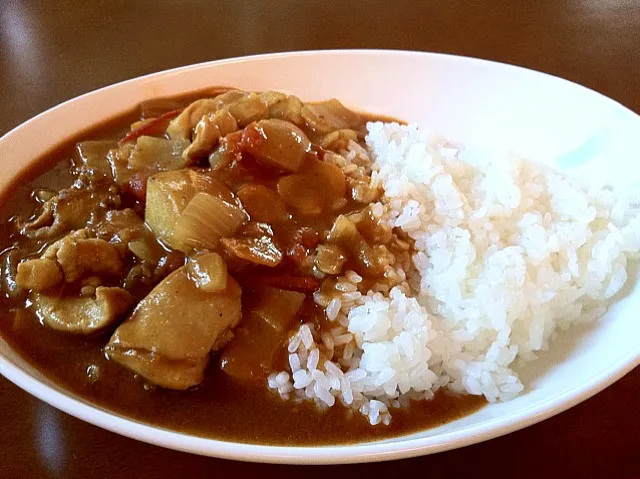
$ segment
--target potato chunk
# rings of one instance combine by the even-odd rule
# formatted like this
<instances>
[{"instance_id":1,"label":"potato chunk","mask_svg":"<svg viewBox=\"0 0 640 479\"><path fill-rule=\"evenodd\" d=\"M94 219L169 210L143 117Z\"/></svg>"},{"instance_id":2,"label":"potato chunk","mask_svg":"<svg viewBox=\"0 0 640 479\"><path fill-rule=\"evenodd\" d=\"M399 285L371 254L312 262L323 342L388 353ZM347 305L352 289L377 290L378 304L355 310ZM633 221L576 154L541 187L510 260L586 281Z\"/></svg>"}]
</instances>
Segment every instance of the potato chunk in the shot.
<instances>
[{"instance_id":1,"label":"potato chunk","mask_svg":"<svg viewBox=\"0 0 640 479\"><path fill-rule=\"evenodd\" d=\"M301 308L305 298L305 294L300 292L280 289L268 286L261 286L256 288L251 306L251 313L263 320L266 324L279 331L287 331L291 326L295 319L298 312Z\"/></svg>"},{"instance_id":2,"label":"potato chunk","mask_svg":"<svg viewBox=\"0 0 640 479\"><path fill-rule=\"evenodd\" d=\"M149 178L147 185L145 215L145 220L156 236L175 249L181 249L181 245L174 242L174 233L176 224L181 214L187 205L196 194L200 192L208 193L230 203L235 201L233 194L220 182L210 177L191 169L182 170L160 173Z\"/></svg>"},{"instance_id":3,"label":"potato chunk","mask_svg":"<svg viewBox=\"0 0 640 479\"><path fill-rule=\"evenodd\" d=\"M27 290L42 291L47 289L61 282L64 278L63 274L58 264L54 260L46 258L36 258L18 264L17 269L17 274L15 280L18 286Z\"/></svg>"},{"instance_id":4,"label":"potato chunk","mask_svg":"<svg viewBox=\"0 0 640 479\"><path fill-rule=\"evenodd\" d=\"M237 381L259 385L263 385L267 376L274 368L274 360L287 340L287 332L295 321L304 301L305 297L303 293L264 286L260 286L253 293L250 299L246 317L235 331L235 335L220 357L220 366L222 371Z\"/></svg>"},{"instance_id":5,"label":"potato chunk","mask_svg":"<svg viewBox=\"0 0 640 479\"><path fill-rule=\"evenodd\" d=\"M184 168L186 164L182 156L183 151L190 143L186 140L171 140L148 136L140 136L137 140L135 145L128 158L128 167L135 171L141 171L150 170L154 172L177 170Z\"/></svg>"}]
</instances>

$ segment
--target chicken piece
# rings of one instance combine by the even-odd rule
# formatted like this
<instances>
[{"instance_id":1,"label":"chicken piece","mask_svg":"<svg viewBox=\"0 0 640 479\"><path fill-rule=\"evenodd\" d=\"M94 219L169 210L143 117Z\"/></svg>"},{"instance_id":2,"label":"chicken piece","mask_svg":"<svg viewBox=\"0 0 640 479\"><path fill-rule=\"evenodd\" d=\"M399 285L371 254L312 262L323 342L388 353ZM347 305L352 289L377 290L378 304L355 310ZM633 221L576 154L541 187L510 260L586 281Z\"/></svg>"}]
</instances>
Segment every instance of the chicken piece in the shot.
<instances>
[{"instance_id":1,"label":"chicken piece","mask_svg":"<svg viewBox=\"0 0 640 479\"><path fill-rule=\"evenodd\" d=\"M115 187L109 182L100 182L96 185L86 186L79 184L63 190L44 204L40 215L36 218L22 226L22 233L32 239L50 239L72 230L84 227L88 224L97 222L108 210L120 207L120 197Z\"/></svg>"},{"instance_id":2,"label":"chicken piece","mask_svg":"<svg viewBox=\"0 0 640 479\"><path fill-rule=\"evenodd\" d=\"M70 333L88 335L110 326L130 308L134 302L133 297L124 289L117 287L107 287L99 286L95 291L95 297L82 296L72 297L66 297L55 294L34 293L31 297L35 313L42 322L53 329Z\"/></svg>"},{"instance_id":3,"label":"chicken piece","mask_svg":"<svg viewBox=\"0 0 640 479\"><path fill-rule=\"evenodd\" d=\"M236 120L239 127L243 128L253 122L267 118L269 113L269 108L265 98L253 92L245 93L244 96L228 103L227 108ZM219 97L217 101L221 101Z\"/></svg>"},{"instance_id":4,"label":"chicken piece","mask_svg":"<svg viewBox=\"0 0 640 479\"><path fill-rule=\"evenodd\" d=\"M90 238L85 240L80 240L64 241L56 255L58 262L62 269L67 282L72 282L80 278L86 274L107 275L117 275L123 272L125 265L116 246L101 239Z\"/></svg>"},{"instance_id":5,"label":"chicken piece","mask_svg":"<svg viewBox=\"0 0 640 479\"><path fill-rule=\"evenodd\" d=\"M81 163L88 168L95 170L105 175L110 176L112 175L111 168L108 158L109 151L116 146L115 141L109 140L101 140L97 141L87 141L81 142L76 145L76 149L78 157Z\"/></svg>"},{"instance_id":6,"label":"chicken piece","mask_svg":"<svg viewBox=\"0 0 640 479\"><path fill-rule=\"evenodd\" d=\"M182 267L171 274L160 283L141 301L128 319L116 330L109 343L112 347L152 351L169 359L176 360L197 358L209 352L219 336L239 322L241 314L241 290L239 285L230 275L227 279L226 289L218 292L208 292L201 289L188 276L186 267Z\"/></svg>"},{"instance_id":7,"label":"chicken piece","mask_svg":"<svg viewBox=\"0 0 640 479\"><path fill-rule=\"evenodd\" d=\"M209 352L224 345L230 338L228 331L237 325L241 317L241 288L231 276L227 277L226 289L218 292L209 292L200 288L189 277L187 267L183 266L164 279L140 302L132 314L113 334L106 349L110 358L140 374L150 381L167 388L182 389L198 384L202 379L202 374L208 363ZM172 374L166 374L170 365L174 365ZM185 360L188 365L185 370Z\"/></svg>"},{"instance_id":8,"label":"chicken piece","mask_svg":"<svg viewBox=\"0 0 640 479\"><path fill-rule=\"evenodd\" d=\"M117 246L104 240L90 237L88 230L82 229L73 232L49 246L43 254L42 259L55 260L61 269L67 282L73 282L88 274L106 275L117 275L123 272L125 266ZM25 264L37 260L28 260Z\"/></svg>"},{"instance_id":9,"label":"chicken piece","mask_svg":"<svg viewBox=\"0 0 640 479\"><path fill-rule=\"evenodd\" d=\"M41 258L29 259L19 264L16 281L20 287L35 291L43 291L57 284L63 280L67 282L73 282L85 276L98 275L119 275L125 270L125 264L122 258L123 254L126 250L105 240L91 237L92 233L86 229L79 229L68 234L48 247L43 253Z\"/></svg>"},{"instance_id":10,"label":"chicken piece","mask_svg":"<svg viewBox=\"0 0 640 479\"><path fill-rule=\"evenodd\" d=\"M38 292L43 291L59 283L64 279L64 275L56 261L48 258L38 258L25 261L17 265L17 274L15 280L18 286L24 289Z\"/></svg>"},{"instance_id":11,"label":"chicken piece","mask_svg":"<svg viewBox=\"0 0 640 479\"><path fill-rule=\"evenodd\" d=\"M308 127L318 135L326 135L335 130L348 129L353 129L359 126L362 121L361 116L357 113L348 109L336 99L315 103L307 103L302 107L301 114L305 121Z\"/></svg>"},{"instance_id":12,"label":"chicken piece","mask_svg":"<svg viewBox=\"0 0 640 479\"><path fill-rule=\"evenodd\" d=\"M301 114L302 109L304 105L298 97L290 95L274 104L270 105L269 116L271 118L287 121L301 127L305 127L305 121Z\"/></svg>"},{"instance_id":13,"label":"chicken piece","mask_svg":"<svg viewBox=\"0 0 640 479\"><path fill-rule=\"evenodd\" d=\"M214 99L216 102L218 110L224 108L229 109L229 106L249 96L251 93L241 90L234 90L229 90L214 97Z\"/></svg>"},{"instance_id":14,"label":"chicken piece","mask_svg":"<svg viewBox=\"0 0 640 479\"><path fill-rule=\"evenodd\" d=\"M96 229L96 236L115 245L119 249L122 256L126 255L129 251L139 258L153 265L157 264L162 257L167 253L163 247L157 240L150 228L146 225L141 217L133 209L125 209L123 210L116 210L107 212L104 221L101 222Z\"/></svg>"},{"instance_id":15,"label":"chicken piece","mask_svg":"<svg viewBox=\"0 0 640 479\"><path fill-rule=\"evenodd\" d=\"M123 366L136 372L155 385L169 389L184 390L201 383L204 379L204 373L209 361L209 356L205 355L195 359L171 360L146 351L131 350L124 352L114 350L108 353L109 357Z\"/></svg>"},{"instance_id":16,"label":"chicken piece","mask_svg":"<svg viewBox=\"0 0 640 479\"><path fill-rule=\"evenodd\" d=\"M189 147L184 150L182 156L187 166L193 163L197 160L209 154L218 144L221 137L238 130L238 125L234 117L226 109L222 109L213 114L204 115L195 128L195 135L193 141Z\"/></svg>"},{"instance_id":17,"label":"chicken piece","mask_svg":"<svg viewBox=\"0 0 640 479\"><path fill-rule=\"evenodd\" d=\"M229 109L229 106L249 96L249 93L239 90L230 90L213 98L208 98L197 100L189 105L174 119L170 123L166 130L166 132L171 139L182 139L191 140L194 129L203 116L210 114L214 114L219 110L223 108Z\"/></svg>"},{"instance_id":18,"label":"chicken piece","mask_svg":"<svg viewBox=\"0 0 640 479\"><path fill-rule=\"evenodd\" d=\"M176 118L172 120L167 128L166 132L171 139L183 139L190 140L192 135L192 130L205 114L214 113L218 108L218 102L214 99L206 98L195 101L185 108Z\"/></svg>"},{"instance_id":19,"label":"chicken piece","mask_svg":"<svg viewBox=\"0 0 640 479\"><path fill-rule=\"evenodd\" d=\"M262 100L267 106L270 109L275 105L287 99L288 95L284 93L275 91L265 91L259 94L259 95Z\"/></svg>"}]
</instances>

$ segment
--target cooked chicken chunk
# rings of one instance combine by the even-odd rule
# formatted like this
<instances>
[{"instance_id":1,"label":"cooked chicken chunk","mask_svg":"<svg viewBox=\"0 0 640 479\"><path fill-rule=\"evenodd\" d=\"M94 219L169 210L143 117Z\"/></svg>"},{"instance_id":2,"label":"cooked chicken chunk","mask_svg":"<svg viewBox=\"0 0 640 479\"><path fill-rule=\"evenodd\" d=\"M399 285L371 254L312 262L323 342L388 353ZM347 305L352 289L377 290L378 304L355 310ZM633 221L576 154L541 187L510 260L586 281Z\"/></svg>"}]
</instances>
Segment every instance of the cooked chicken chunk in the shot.
<instances>
[{"instance_id":1,"label":"cooked chicken chunk","mask_svg":"<svg viewBox=\"0 0 640 479\"><path fill-rule=\"evenodd\" d=\"M192 103L186 108L174 119L170 123L166 131L170 138L175 139L191 139L193 129L205 114L214 113L218 108L218 103L215 99L205 98Z\"/></svg>"},{"instance_id":2,"label":"cooked chicken chunk","mask_svg":"<svg viewBox=\"0 0 640 479\"><path fill-rule=\"evenodd\" d=\"M106 350L110 358L140 374L150 381L167 388L182 389L198 384L202 379L208 360L209 352L215 347L221 347L228 337L227 332L238 324L241 316L241 288L230 275L227 279L226 288L219 292L209 292L199 287L189 277L187 267L182 267L171 274L155 287L138 305L132 314L113 334ZM166 374L170 365L174 365L173 374ZM195 373L196 364L200 373ZM226 339L221 343L220 338Z\"/></svg>"},{"instance_id":3,"label":"cooked chicken chunk","mask_svg":"<svg viewBox=\"0 0 640 479\"><path fill-rule=\"evenodd\" d=\"M47 239L56 237L72 230L85 227L89 223L93 223L108 210L119 206L120 198L116 190L112 187L105 187L101 184L97 186L82 187L79 185L63 190L44 204L38 217L23 225L22 231L26 236L37 239Z\"/></svg>"},{"instance_id":4,"label":"cooked chicken chunk","mask_svg":"<svg viewBox=\"0 0 640 479\"><path fill-rule=\"evenodd\" d=\"M124 263L121 258L117 248L112 244L100 239L90 238L92 239L64 241L57 253L57 260L62 269L67 282L71 282L76 280L87 274L106 275L116 275L124 272Z\"/></svg>"},{"instance_id":5,"label":"cooked chicken chunk","mask_svg":"<svg viewBox=\"0 0 640 479\"><path fill-rule=\"evenodd\" d=\"M207 98L195 101L185 108L179 116L172 120L167 128L166 132L171 139L192 139L193 130L205 115L215 114L219 110L226 109L234 118L238 126L242 128L254 121L268 117L270 100L262 95L236 90L231 90L212 98Z\"/></svg>"},{"instance_id":6,"label":"cooked chicken chunk","mask_svg":"<svg viewBox=\"0 0 640 479\"><path fill-rule=\"evenodd\" d=\"M43 254L42 259L55 260L62 271L67 282L72 282L84 276L95 274L100 275L117 275L124 271L125 265L116 246L104 240L90 237L90 231L83 229L73 232L52 244ZM28 260L22 264L23 269L30 267L30 263L38 260Z\"/></svg>"},{"instance_id":7,"label":"cooked chicken chunk","mask_svg":"<svg viewBox=\"0 0 640 479\"><path fill-rule=\"evenodd\" d=\"M95 276L120 276L126 269L126 258L136 256L145 261L149 268L154 268L167 253L140 217L131 209L108 211L103 221L93 230L85 229L76 230L50 245L39 258L29 259L19 264L16 282L23 289L35 291L43 291L63 281L72 282L84 277Z\"/></svg>"},{"instance_id":8,"label":"cooked chicken chunk","mask_svg":"<svg viewBox=\"0 0 640 479\"><path fill-rule=\"evenodd\" d=\"M66 297L55 294L36 293L32 295L33 309L42 322L53 329L76 334L90 334L110 326L130 308L134 301L133 297L126 291L118 287L107 287L99 286L95 291L95 297L82 296Z\"/></svg>"},{"instance_id":9,"label":"cooked chicken chunk","mask_svg":"<svg viewBox=\"0 0 640 479\"><path fill-rule=\"evenodd\" d=\"M109 240L113 238L117 238L121 242L125 243L138 236L144 233L140 230L145 230L150 234L152 234L149 229L145 226L144 221L133 209L127 208L128 209L110 211L106 213L104 221L100 223L96 229L97 236L103 239Z\"/></svg>"},{"instance_id":10,"label":"cooked chicken chunk","mask_svg":"<svg viewBox=\"0 0 640 479\"><path fill-rule=\"evenodd\" d=\"M195 135L193 141L189 147L185 149L182 155L187 164L191 164L196 160L209 154L218 144L220 138L237 130L238 126L234 117L226 109L222 109L213 114L204 115L195 128Z\"/></svg>"},{"instance_id":11,"label":"cooked chicken chunk","mask_svg":"<svg viewBox=\"0 0 640 479\"><path fill-rule=\"evenodd\" d=\"M23 289L37 291L43 291L57 284L63 280L63 274L59 266L56 261L46 258L37 258L20 263L17 267L16 283Z\"/></svg>"},{"instance_id":12,"label":"cooked chicken chunk","mask_svg":"<svg viewBox=\"0 0 640 479\"><path fill-rule=\"evenodd\" d=\"M105 220L99 224L95 231L98 238L108 241L116 246L122 257L131 253L151 266L157 265L163 256L167 256L167 251L159 242L149 227L144 222L142 218L132 209L109 211L105 216Z\"/></svg>"},{"instance_id":13,"label":"cooked chicken chunk","mask_svg":"<svg viewBox=\"0 0 640 479\"><path fill-rule=\"evenodd\" d=\"M109 356L122 365L136 372L155 385L170 389L183 390L202 382L204 378L204 373L209 361L209 356L205 355L195 359L175 360L170 360L150 352L133 350L129 350L125 352L117 351L110 352Z\"/></svg>"}]
</instances>

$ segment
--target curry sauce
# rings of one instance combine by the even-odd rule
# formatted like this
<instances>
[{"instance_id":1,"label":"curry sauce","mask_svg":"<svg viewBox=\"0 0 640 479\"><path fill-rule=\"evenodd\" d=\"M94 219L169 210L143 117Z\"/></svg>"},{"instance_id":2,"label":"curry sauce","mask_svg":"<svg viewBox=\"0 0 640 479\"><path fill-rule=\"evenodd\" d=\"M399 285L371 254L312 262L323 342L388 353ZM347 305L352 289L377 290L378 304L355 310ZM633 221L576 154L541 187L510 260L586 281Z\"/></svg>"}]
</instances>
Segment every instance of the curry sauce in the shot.
<instances>
[{"instance_id":1,"label":"curry sauce","mask_svg":"<svg viewBox=\"0 0 640 479\"><path fill-rule=\"evenodd\" d=\"M473 396L459 396L441 390L431 401L412 401L408 408L391 408L393 419L389 425L372 426L356 411L338 406L322 410L310 401L296 402L284 401L261 382L246 381L247 376L255 377L255 364L251 373L227 371L220 367L217 352L207 368L202 382L185 390L174 390L157 386L105 355L105 346L114 330L113 325L84 336L60 332L43 325L32 309L32 297L4 295L0 299L0 333L20 354L44 374L69 392L94 405L135 420L164 428L206 437L250 443L297 445L348 443L386 438L411 433L442 424L470 413L484 405L484 399ZM216 177L245 202L260 197L255 190L243 196L242 189L247 185L264 185L270 192L291 190L295 208L333 208L337 214L292 214L287 221L271 225L268 234L278 238L285 257L267 271L263 264L247 266L245 257L224 256L229 268L243 290L243 318L237 328L250 330L251 300L262 283L300 290L306 295L296 321L310 321L322 328L326 321L323 310L314 303L312 293L320 284L313 276L298 276L303 265L326 231L330 230L337 215L351 215L363 209L358 201L347 199L335 205L331 184L309 201L298 199L297 178L282 187L282 175L274 175L245 159L241 166L221 170ZM0 244L5 248L2 257L4 263L10 262L11 245L17 242L28 257L41 254L52 242L25 241L16 235L16 224L40 206L33 192L60 190L73 182L72 165L77 163L76 143L81 141L120 138L130 134L129 125L140 117L140 108L84 132L59 146L13 183L2 197ZM167 275L183 264L185 256L163 242L164 263L176 262L174 266L165 268L153 282L137 284L128 293L138 302ZM144 123L144 117L160 117L204 95L199 92L195 95L156 103L142 108L143 128L153 122ZM126 181L121 207L144 214L144 189L139 190L139 178L135 177ZM276 369L286 367L286 335L283 331L278 349L267 366ZM345 255L345 267L362 268L378 261L373 256L362 261L352 255ZM253 129L247 136L227 134L229 149L261 132ZM263 233L260 226L242 226L240 241ZM264 211L254 208L253 216L273 217L273 208ZM307 132L314 145L321 143L322 134L313 131ZM118 283L109 278L101 284L115 287ZM368 279L364 269L365 281L375 281L375 270ZM306 279L301 286L291 279ZM369 226L365 225L362 229L366 237ZM75 288L73 281L63 288ZM228 350L234 350L232 337ZM211 155L210 162L221 160ZM336 244L346 250L350 246ZM363 121L375 118L362 116ZM225 242L227 249L235 250Z\"/></svg>"}]
</instances>

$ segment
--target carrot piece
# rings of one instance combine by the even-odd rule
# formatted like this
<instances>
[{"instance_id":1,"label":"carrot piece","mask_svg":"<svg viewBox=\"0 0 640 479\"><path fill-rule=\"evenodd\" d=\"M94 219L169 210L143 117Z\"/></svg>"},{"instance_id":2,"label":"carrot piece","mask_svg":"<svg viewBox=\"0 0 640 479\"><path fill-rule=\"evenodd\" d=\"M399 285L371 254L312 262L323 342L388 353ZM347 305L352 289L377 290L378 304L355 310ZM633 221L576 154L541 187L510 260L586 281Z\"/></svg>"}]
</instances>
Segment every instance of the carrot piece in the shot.
<instances>
[{"instance_id":1,"label":"carrot piece","mask_svg":"<svg viewBox=\"0 0 640 479\"><path fill-rule=\"evenodd\" d=\"M165 129L168 122L182 112L182 109L177 109L165 113L160 116L149 121L131 131L123 138L118 143L119 146L134 140L141 136L148 135L152 136L159 133Z\"/></svg>"}]
</instances>

